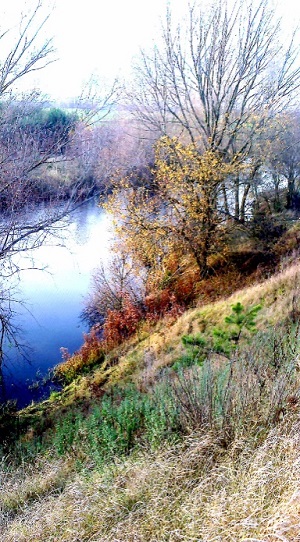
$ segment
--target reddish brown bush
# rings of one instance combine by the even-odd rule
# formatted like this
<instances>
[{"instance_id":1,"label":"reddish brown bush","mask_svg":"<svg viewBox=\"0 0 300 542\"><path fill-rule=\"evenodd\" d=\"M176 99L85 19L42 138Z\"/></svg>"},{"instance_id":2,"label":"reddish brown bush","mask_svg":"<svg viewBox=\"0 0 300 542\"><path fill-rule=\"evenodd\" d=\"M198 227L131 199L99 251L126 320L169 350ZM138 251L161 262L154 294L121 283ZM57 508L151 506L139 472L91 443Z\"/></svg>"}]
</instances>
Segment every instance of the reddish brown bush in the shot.
<instances>
[{"instance_id":1,"label":"reddish brown bush","mask_svg":"<svg viewBox=\"0 0 300 542\"><path fill-rule=\"evenodd\" d=\"M107 351L118 345L124 340L128 338L135 333L143 316L142 310L130 300L128 296L124 296L122 309L118 310L108 310L103 328L103 342Z\"/></svg>"}]
</instances>

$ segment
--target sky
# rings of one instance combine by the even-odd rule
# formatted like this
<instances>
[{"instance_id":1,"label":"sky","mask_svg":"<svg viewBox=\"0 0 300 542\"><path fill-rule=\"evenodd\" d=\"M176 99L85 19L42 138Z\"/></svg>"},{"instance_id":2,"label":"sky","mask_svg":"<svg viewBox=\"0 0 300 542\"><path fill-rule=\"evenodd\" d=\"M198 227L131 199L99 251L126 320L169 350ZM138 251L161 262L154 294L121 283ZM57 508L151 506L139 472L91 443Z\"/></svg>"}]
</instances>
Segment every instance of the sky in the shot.
<instances>
[{"instance_id":1,"label":"sky","mask_svg":"<svg viewBox=\"0 0 300 542\"><path fill-rule=\"evenodd\" d=\"M140 45L146 45L151 41L155 25L159 19L159 13L163 4L162 0L139 1L133 0L57 0L51 19L54 31L54 40L60 60L50 68L54 79L49 78L49 90L54 93L59 86L59 91L65 95L77 95L85 82L89 80L92 73L105 78L112 78L119 73L125 73L129 68L132 58L138 51Z\"/></svg>"},{"instance_id":2,"label":"sky","mask_svg":"<svg viewBox=\"0 0 300 542\"><path fill-rule=\"evenodd\" d=\"M139 48L149 46L160 23L159 15L165 12L165 0L51 0L43 0L43 14L51 13L45 29L45 36L52 37L58 60L41 72L30 78L29 85L43 86L42 90L55 98L77 97L94 73L102 79L112 79L118 74L128 72L133 55L138 54ZM0 12L1 28L5 24L9 26L19 19L22 12L26 12L36 4L36 0L0 0ZM6 18L1 17L2 9L5 14Z\"/></svg>"},{"instance_id":3,"label":"sky","mask_svg":"<svg viewBox=\"0 0 300 542\"><path fill-rule=\"evenodd\" d=\"M44 32L44 37L52 37L57 61L23 81L24 88L40 87L43 93L57 101L75 98L80 95L83 89L93 75L101 80L111 81L117 74L125 75L129 73L132 59L139 54L139 49L149 47L158 37L160 26L160 18L164 17L167 2L178 13L189 4L188 0L42 0L43 15L50 13ZM18 22L22 12L27 12L36 4L37 0L1 0L0 9L1 30L9 28ZM300 0L277 0L278 12L283 15L285 28L289 28L300 20Z\"/></svg>"}]
</instances>

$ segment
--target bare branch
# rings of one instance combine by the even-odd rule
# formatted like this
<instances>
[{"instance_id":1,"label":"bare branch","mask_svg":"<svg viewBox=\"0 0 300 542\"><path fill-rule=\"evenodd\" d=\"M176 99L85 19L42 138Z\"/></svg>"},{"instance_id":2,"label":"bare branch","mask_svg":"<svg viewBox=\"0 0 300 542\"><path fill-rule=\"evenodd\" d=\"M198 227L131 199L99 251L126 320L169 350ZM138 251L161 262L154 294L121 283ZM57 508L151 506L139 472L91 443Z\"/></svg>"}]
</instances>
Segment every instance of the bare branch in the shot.
<instances>
[{"instance_id":1,"label":"bare branch","mask_svg":"<svg viewBox=\"0 0 300 542\"><path fill-rule=\"evenodd\" d=\"M52 39L47 39L40 45L38 44L39 38L50 16L47 16L40 21L40 11L43 3L39 0L33 10L27 14L22 16L17 37L11 49L7 55L0 63L0 96L2 96L11 89L16 81L33 71L41 70L55 60L52 56L54 49L52 45ZM2 33L0 37L2 41L12 33L12 29Z\"/></svg>"}]
</instances>

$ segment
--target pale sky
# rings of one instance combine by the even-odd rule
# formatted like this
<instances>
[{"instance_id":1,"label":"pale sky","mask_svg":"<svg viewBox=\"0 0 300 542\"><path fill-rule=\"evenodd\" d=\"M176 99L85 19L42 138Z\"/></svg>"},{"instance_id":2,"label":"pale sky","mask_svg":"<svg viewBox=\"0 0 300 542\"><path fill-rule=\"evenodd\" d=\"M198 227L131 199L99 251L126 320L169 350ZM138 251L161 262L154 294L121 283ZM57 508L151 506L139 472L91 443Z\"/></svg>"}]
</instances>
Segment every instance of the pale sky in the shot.
<instances>
[{"instance_id":1,"label":"pale sky","mask_svg":"<svg viewBox=\"0 0 300 542\"><path fill-rule=\"evenodd\" d=\"M52 16L55 31L54 40L61 60L48 71L53 73L53 80L48 88L54 91L59 87L61 92L65 95L77 95L80 91L84 81L88 80L93 72L101 76L113 77L119 72L126 72L129 68L132 56L137 53L139 46L146 45L151 41L155 26L159 20L159 13L163 5L163 0L151 0L147 2L132 0L56 0L56 7Z\"/></svg>"},{"instance_id":2,"label":"pale sky","mask_svg":"<svg viewBox=\"0 0 300 542\"><path fill-rule=\"evenodd\" d=\"M85 82L89 80L93 73L101 77L112 78L120 72L124 74L129 72L132 59L139 51L140 47L147 48L159 33L160 23L160 17L164 16L167 1L173 9L181 10L189 4L187 0L43 0L43 8L46 14L50 12L50 5L54 6L45 31L48 37L53 36L56 53L57 61L26 81L28 86L39 86L43 92L56 99L66 99L80 95ZM4 25L12 21L17 22L21 12L36 4L36 0L1 0L0 10L1 30L5 29ZM285 19L285 23L288 27L300 20L300 0L278 0L278 7Z\"/></svg>"}]
</instances>

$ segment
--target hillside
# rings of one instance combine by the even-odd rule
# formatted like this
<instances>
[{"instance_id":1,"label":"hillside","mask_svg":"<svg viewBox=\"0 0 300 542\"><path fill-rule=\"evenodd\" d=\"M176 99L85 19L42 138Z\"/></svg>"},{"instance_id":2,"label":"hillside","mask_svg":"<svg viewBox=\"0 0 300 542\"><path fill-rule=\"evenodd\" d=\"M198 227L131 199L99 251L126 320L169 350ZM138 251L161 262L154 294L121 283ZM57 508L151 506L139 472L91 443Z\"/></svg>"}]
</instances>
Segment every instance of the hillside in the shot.
<instances>
[{"instance_id":1,"label":"hillside","mask_svg":"<svg viewBox=\"0 0 300 542\"><path fill-rule=\"evenodd\" d=\"M0 542L300 542L300 297L300 188L299 29L294 26L296 14L270 0L161 2L165 12L157 23L146 15L146 7L157 8L159 3L108 3L108 13L95 1L80 7L81 23L76 27L75 4L70 2L53 27L55 7L42 0L27 0L12 18L2 1L0 72L0 247L1 269L0 322L0 477ZM66 274L62 254L53 259L49 247L57 244L75 252L75 240L84 250L78 261L85 264L92 253L97 259L81 314L89 328L78 351L61 348L62 361L45 376L43 368L53 357L40 330L48 328L57 350L75 324L69 312L77 313L71 279L81 296L80 265L73 263ZM60 58L59 29L76 31L76 48L68 40L65 72L70 83L80 79L80 57L93 72L74 101L78 112L49 107L49 100L37 86L39 72ZM10 372L22 372L20 397L31 378L9 357L14 350L30 359L33 368L35 351L41 372L30 386L36 397L43 386L52 390L47 400L17 411L16 385L5 380L8 362L12 361ZM94 196L110 222L109 258L101 257L105 233L102 227L92 241L82 218L76 226L71 219L83 203ZM24 273L35 269L46 274L57 288L58 312L50 315L51 291L41 285L44 307L32 301L22 278ZM102 46L105 27L119 36ZM56 259L66 282L47 265ZM133 46L131 67L120 58ZM25 329L28 316L38 325L32 332ZM95 17L96 32L83 21L86 12L89 22ZM69 221L72 237L64 236L63 225ZM140 14L150 29L146 34L138 20ZM46 262L35 256L36 248L42 248ZM48 92L55 78L48 72ZM135 31L140 45L135 55ZM83 38L86 27L92 41ZM61 93L65 84L58 78Z\"/></svg>"},{"instance_id":2,"label":"hillside","mask_svg":"<svg viewBox=\"0 0 300 542\"><path fill-rule=\"evenodd\" d=\"M153 329L143 330L108 356L104 363L89 373L76 379L61 393L52 394L48 401L2 418L2 432L6 435L1 468L1 538L2 542L151 541L278 541L297 542L300 533L299 466L298 454L299 440L299 261L294 261L272 277L216 302L188 310L176 320L166 319L157 323ZM251 307L261 305L255 317L255 334L244 329L238 348L228 354L212 349L201 358L201 337L208 341L216 327L223 330L225 318L239 301L246 315ZM187 336L195 338L194 343L181 339Z\"/></svg>"}]
</instances>

